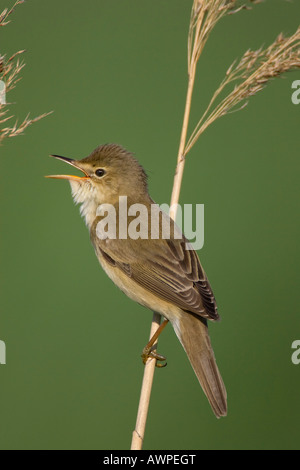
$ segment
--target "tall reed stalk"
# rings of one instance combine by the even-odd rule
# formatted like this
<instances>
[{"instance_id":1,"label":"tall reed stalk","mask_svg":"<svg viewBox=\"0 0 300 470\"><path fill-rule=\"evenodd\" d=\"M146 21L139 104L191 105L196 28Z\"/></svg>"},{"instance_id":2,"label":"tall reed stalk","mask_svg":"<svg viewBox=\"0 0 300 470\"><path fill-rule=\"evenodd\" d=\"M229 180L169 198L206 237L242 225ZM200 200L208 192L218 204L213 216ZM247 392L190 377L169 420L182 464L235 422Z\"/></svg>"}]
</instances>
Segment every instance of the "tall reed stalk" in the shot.
<instances>
[{"instance_id":1,"label":"tall reed stalk","mask_svg":"<svg viewBox=\"0 0 300 470\"><path fill-rule=\"evenodd\" d=\"M247 105L249 98L263 89L269 81L281 75L286 72L300 67L300 26L291 37L285 37L281 33L269 47L256 50L247 50L243 55L240 60L236 60L231 64L219 86L213 95L205 111L188 137L189 122L197 65L204 47L213 29L220 20L227 15L236 13L242 10L249 9L251 4L260 3L264 0L241 1L235 0L193 0L188 36L188 83L183 121L172 192L170 217L176 218L175 207L179 200L181 186L186 158L189 152L204 131L218 118L243 108ZM136 424L132 439L131 450L137 450L142 449L156 360L152 358L147 361L145 368ZM151 338L159 327L161 320L161 315L154 313L150 334ZM222 100L219 95L227 89L227 94Z\"/></svg>"}]
</instances>

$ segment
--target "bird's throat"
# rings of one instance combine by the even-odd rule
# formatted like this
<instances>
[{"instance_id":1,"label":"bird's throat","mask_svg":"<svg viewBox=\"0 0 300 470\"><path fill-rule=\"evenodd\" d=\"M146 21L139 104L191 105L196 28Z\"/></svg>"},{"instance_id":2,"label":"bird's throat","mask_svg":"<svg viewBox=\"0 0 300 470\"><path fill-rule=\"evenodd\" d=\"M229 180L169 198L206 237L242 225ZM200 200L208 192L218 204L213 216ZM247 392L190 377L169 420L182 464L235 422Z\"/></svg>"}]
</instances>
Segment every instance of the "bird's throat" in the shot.
<instances>
[{"instance_id":1,"label":"bird's throat","mask_svg":"<svg viewBox=\"0 0 300 470\"><path fill-rule=\"evenodd\" d=\"M85 182L70 180L70 183L72 194L75 204L80 204L80 212L85 221L86 225L90 229L92 224L96 217L96 213L99 202L97 199L96 191L92 184Z\"/></svg>"}]
</instances>

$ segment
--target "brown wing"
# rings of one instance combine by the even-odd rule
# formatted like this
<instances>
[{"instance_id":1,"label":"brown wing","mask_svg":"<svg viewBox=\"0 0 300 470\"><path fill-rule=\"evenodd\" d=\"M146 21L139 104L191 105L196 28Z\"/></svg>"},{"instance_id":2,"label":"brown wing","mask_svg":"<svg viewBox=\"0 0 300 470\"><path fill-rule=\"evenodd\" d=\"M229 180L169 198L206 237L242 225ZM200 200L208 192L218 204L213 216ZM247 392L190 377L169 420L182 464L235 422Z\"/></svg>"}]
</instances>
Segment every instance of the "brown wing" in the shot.
<instances>
[{"instance_id":1,"label":"brown wing","mask_svg":"<svg viewBox=\"0 0 300 470\"><path fill-rule=\"evenodd\" d=\"M217 320L219 317L215 299L207 277L196 253L188 242L183 235L181 239L161 239L157 240L151 239L144 240L120 239L93 240L96 250L100 251L107 261L113 266L120 269L135 282L164 300L172 303L184 310L212 320Z\"/></svg>"}]
</instances>

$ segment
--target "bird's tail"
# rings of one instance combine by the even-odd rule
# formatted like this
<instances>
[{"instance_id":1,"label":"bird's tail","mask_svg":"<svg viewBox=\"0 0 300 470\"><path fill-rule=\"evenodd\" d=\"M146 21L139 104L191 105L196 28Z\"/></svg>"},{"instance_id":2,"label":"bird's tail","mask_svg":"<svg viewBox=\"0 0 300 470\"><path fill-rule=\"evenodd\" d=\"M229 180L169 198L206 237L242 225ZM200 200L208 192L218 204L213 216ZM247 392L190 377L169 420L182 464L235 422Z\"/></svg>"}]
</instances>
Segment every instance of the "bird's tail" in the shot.
<instances>
[{"instance_id":1,"label":"bird's tail","mask_svg":"<svg viewBox=\"0 0 300 470\"><path fill-rule=\"evenodd\" d=\"M172 322L176 333L182 345L185 350L197 377L211 406L213 411L218 418L227 414L227 396L224 384L216 363L208 332L206 320L196 317L192 314L185 312L176 322Z\"/></svg>"}]
</instances>

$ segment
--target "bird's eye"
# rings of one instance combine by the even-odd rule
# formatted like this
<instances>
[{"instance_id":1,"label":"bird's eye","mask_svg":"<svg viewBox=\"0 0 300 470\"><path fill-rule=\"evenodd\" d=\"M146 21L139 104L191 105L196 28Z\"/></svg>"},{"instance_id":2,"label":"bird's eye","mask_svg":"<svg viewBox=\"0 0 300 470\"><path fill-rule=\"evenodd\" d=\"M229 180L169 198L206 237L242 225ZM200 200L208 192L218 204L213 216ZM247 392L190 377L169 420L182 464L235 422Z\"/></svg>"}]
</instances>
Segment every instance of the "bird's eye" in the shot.
<instances>
[{"instance_id":1,"label":"bird's eye","mask_svg":"<svg viewBox=\"0 0 300 470\"><path fill-rule=\"evenodd\" d=\"M98 177L100 177L104 176L105 172L106 173L104 169L100 168L95 171L95 175Z\"/></svg>"}]
</instances>

